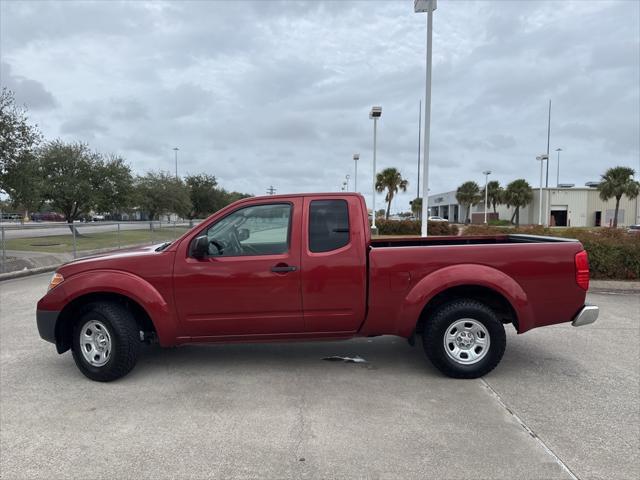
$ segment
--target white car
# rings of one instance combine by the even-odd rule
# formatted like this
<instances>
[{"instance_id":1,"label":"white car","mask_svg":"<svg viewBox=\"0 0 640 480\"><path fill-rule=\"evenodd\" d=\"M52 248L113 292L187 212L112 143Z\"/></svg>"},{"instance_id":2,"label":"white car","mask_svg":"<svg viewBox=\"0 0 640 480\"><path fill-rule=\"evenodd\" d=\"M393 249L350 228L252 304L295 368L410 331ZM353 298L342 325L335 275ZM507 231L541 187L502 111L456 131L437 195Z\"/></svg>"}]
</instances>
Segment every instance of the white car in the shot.
<instances>
[{"instance_id":1,"label":"white car","mask_svg":"<svg viewBox=\"0 0 640 480\"><path fill-rule=\"evenodd\" d=\"M437 222L448 222L448 220L439 216L429 216L428 219L428 221Z\"/></svg>"}]
</instances>

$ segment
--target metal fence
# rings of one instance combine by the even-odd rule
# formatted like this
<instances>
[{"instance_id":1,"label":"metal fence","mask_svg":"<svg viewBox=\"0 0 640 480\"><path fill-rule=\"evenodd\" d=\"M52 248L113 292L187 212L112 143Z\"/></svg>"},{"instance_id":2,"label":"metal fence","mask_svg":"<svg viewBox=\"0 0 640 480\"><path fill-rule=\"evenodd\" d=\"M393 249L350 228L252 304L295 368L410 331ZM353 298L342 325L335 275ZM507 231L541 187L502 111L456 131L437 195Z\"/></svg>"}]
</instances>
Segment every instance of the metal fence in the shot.
<instances>
[{"instance_id":1,"label":"metal fence","mask_svg":"<svg viewBox=\"0 0 640 480\"><path fill-rule=\"evenodd\" d=\"M202 220L164 222L159 221L103 222L74 223L70 224L58 222L38 223L0 222L1 257L0 273L56 264L84 256L136 246L157 244L177 239Z\"/></svg>"}]
</instances>

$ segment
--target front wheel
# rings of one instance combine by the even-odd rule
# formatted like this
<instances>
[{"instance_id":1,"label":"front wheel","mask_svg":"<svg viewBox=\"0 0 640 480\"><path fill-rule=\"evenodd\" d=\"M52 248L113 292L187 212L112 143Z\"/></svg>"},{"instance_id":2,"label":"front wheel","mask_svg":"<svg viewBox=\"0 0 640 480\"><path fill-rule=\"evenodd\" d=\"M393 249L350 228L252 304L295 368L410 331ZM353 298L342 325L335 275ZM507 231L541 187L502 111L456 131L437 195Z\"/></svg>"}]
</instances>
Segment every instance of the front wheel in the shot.
<instances>
[{"instance_id":1,"label":"front wheel","mask_svg":"<svg viewBox=\"0 0 640 480\"><path fill-rule=\"evenodd\" d=\"M427 319L423 334L423 343L426 355L437 369L446 375L455 378L477 378L488 373L496 367L502 358L506 347L506 337L503 325L494 312L484 304L475 300L462 299L453 301L442 306L436 311L432 318Z\"/></svg>"},{"instance_id":2,"label":"front wheel","mask_svg":"<svg viewBox=\"0 0 640 480\"><path fill-rule=\"evenodd\" d=\"M105 382L115 380L129 373L135 367L140 347L139 331L134 318L128 310L119 304L110 302L96 302L88 305L82 309L73 331L72 353L75 362L80 371L91 380Z\"/></svg>"}]
</instances>

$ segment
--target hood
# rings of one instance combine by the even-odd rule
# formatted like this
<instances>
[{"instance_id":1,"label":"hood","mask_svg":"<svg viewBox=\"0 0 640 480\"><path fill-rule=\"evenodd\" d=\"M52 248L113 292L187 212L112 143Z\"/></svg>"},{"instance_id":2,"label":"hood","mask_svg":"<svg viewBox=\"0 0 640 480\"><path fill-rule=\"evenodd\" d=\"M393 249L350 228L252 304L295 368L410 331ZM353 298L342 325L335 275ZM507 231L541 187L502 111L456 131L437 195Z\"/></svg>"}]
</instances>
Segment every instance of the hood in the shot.
<instances>
[{"instance_id":1,"label":"hood","mask_svg":"<svg viewBox=\"0 0 640 480\"><path fill-rule=\"evenodd\" d=\"M113 269L129 271L135 274L137 269L144 269L145 264L154 263L156 258L164 257L168 254L173 255L173 249L168 250L156 251L163 243L160 244L137 247L111 252L102 253L74 260L61 266L58 270L63 276L70 276L85 271L99 269Z\"/></svg>"}]
</instances>

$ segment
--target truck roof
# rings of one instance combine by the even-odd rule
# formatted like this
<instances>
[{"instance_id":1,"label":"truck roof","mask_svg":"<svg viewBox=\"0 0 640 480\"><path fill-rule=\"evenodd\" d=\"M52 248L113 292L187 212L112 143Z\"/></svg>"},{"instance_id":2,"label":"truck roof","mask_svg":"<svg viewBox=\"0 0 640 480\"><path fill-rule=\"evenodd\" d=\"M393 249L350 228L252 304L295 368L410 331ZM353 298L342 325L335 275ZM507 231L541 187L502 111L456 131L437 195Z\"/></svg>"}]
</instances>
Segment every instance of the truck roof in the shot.
<instances>
[{"instance_id":1,"label":"truck roof","mask_svg":"<svg viewBox=\"0 0 640 480\"><path fill-rule=\"evenodd\" d=\"M308 192L306 193L294 193L288 194L268 195L264 195L245 198L240 200L241 201L259 200L266 199L276 199L296 197L307 197L311 196L316 197L327 197L331 196L348 197L355 196L362 197L362 194L354 192L322 192L318 193L314 192Z\"/></svg>"}]
</instances>

